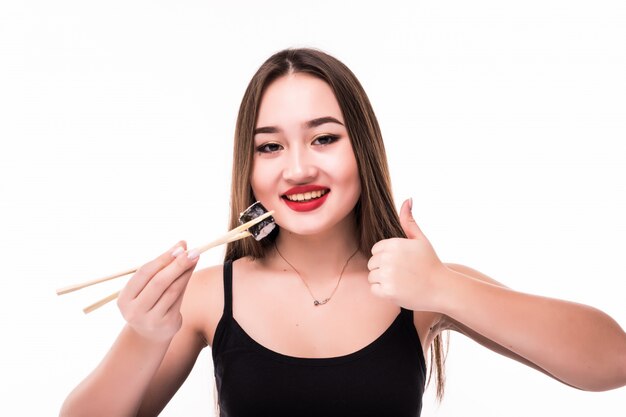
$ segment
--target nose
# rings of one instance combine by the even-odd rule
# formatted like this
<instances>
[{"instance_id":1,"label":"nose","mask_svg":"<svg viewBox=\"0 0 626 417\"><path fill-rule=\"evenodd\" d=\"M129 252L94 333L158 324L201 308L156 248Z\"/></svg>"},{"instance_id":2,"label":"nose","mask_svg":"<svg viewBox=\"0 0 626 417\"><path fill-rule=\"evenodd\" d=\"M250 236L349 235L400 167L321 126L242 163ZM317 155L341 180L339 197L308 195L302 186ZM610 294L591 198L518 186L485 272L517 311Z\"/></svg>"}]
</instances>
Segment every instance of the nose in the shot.
<instances>
[{"instance_id":1,"label":"nose","mask_svg":"<svg viewBox=\"0 0 626 417\"><path fill-rule=\"evenodd\" d=\"M312 155L307 151L306 146L298 146L290 149L287 153L285 162L285 166L283 170L283 179L291 183L306 183L311 181L316 177L318 170L313 160Z\"/></svg>"}]
</instances>

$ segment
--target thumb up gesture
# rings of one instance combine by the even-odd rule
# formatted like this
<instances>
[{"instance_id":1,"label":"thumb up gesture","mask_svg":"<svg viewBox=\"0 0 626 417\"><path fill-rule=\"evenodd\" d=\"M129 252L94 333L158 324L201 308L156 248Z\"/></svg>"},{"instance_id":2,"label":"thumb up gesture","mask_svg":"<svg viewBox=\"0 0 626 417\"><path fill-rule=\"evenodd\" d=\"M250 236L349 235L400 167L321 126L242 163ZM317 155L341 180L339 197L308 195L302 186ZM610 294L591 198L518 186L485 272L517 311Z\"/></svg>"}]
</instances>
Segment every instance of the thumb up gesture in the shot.
<instances>
[{"instance_id":1,"label":"thumb up gesture","mask_svg":"<svg viewBox=\"0 0 626 417\"><path fill-rule=\"evenodd\" d=\"M379 241L371 248L372 255L368 263L369 273L368 277L372 293L378 296L389 299L401 307L416 311L437 311L437 301L441 290L437 279L446 268L439 259L431 245L418 226L411 213L412 201L406 199L400 210L400 221L407 238L392 238Z\"/></svg>"}]
</instances>

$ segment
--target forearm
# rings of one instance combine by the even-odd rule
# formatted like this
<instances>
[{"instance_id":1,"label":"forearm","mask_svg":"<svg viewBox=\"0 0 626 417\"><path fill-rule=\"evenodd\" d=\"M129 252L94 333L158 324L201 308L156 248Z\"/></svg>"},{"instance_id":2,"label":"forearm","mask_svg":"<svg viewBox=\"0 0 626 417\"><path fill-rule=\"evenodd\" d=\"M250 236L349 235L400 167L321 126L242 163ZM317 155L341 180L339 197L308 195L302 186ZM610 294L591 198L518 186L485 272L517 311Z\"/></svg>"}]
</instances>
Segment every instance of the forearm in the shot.
<instances>
[{"instance_id":1,"label":"forearm","mask_svg":"<svg viewBox=\"0 0 626 417\"><path fill-rule=\"evenodd\" d=\"M469 277L446 268L442 273L440 281L446 288L441 292L441 312L487 338L532 362L564 382L585 390L604 390L626 385L626 334L614 320L599 310L579 304L521 293Z\"/></svg>"},{"instance_id":2,"label":"forearm","mask_svg":"<svg viewBox=\"0 0 626 417\"><path fill-rule=\"evenodd\" d=\"M64 403L60 413L61 417L97 416L118 417L127 416L135 416L148 386L159 367L168 348L169 342L150 342L133 331L130 327L126 326L122 331L110 350L103 360L95 370L73 390Z\"/></svg>"}]
</instances>

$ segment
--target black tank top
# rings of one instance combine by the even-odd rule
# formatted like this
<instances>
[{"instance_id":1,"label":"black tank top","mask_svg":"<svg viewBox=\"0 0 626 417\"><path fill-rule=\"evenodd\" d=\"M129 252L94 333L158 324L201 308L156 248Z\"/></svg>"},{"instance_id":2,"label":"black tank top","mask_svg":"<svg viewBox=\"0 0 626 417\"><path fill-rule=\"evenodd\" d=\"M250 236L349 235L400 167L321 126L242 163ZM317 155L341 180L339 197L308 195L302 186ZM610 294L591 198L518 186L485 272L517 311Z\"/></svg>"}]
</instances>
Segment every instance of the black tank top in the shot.
<instances>
[{"instance_id":1,"label":"black tank top","mask_svg":"<svg viewBox=\"0 0 626 417\"><path fill-rule=\"evenodd\" d=\"M412 311L403 309L387 330L372 343L360 350L344 356L328 358L300 358L284 355L266 348L255 341L239 326L232 313L232 263L228 260L224 265L224 311L215 333L212 350L221 417L271 416L276 417L327 417L340 416L415 417L420 415L426 368L419 338L413 323Z\"/></svg>"}]
</instances>

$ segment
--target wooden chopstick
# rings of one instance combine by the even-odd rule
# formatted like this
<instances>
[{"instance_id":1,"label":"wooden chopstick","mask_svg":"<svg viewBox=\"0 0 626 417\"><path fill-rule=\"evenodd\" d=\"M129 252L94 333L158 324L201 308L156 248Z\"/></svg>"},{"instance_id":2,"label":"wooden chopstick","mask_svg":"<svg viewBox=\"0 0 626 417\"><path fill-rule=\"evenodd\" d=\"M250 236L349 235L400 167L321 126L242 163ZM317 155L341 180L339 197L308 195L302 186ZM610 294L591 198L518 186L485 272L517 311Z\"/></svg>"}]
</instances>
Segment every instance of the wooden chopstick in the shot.
<instances>
[{"instance_id":1,"label":"wooden chopstick","mask_svg":"<svg viewBox=\"0 0 626 417\"><path fill-rule=\"evenodd\" d=\"M230 242L250 235L249 231L245 236L239 234L263 220L271 216L275 211L270 211L248 222L233 229L214 241L199 248L200 254L211 248L221 244ZM121 272L85 282L64 287L56 290L57 295L61 295L81 289L93 285L120 277L136 272L138 267L130 269ZM234 236L236 238L232 240Z\"/></svg>"},{"instance_id":2,"label":"wooden chopstick","mask_svg":"<svg viewBox=\"0 0 626 417\"><path fill-rule=\"evenodd\" d=\"M137 268L126 270L115 274L78 284L73 285L62 288L56 290L57 295L61 295L91 286L99 283L104 282L136 272Z\"/></svg>"},{"instance_id":3,"label":"wooden chopstick","mask_svg":"<svg viewBox=\"0 0 626 417\"><path fill-rule=\"evenodd\" d=\"M274 214L274 211L270 211L258 217L231 230L217 239L196 249L200 254L212 248L223 244L228 243L245 238L252 235L246 230ZM140 267L127 270L115 274L62 288L57 290L57 295L62 295L71 292L93 285L110 280L136 272ZM88 313L119 297L119 291L98 301L83 309L84 313Z\"/></svg>"},{"instance_id":4,"label":"wooden chopstick","mask_svg":"<svg viewBox=\"0 0 626 417\"><path fill-rule=\"evenodd\" d=\"M106 297L84 308L83 311L86 315L87 314L97 309L111 301L115 300L119 295L121 291L116 291L118 292L113 293Z\"/></svg>"},{"instance_id":5,"label":"wooden chopstick","mask_svg":"<svg viewBox=\"0 0 626 417\"><path fill-rule=\"evenodd\" d=\"M226 238L226 235L208 244L196 249L200 254L213 247L218 246L222 244L227 243L241 239L246 237L251 236L251 233L244 231ZM83 311L86 314L91 312L101 307L111 301L115 300L119 296L120 290L107 296L84 308Z\"/></svg>"}]
</instances>

